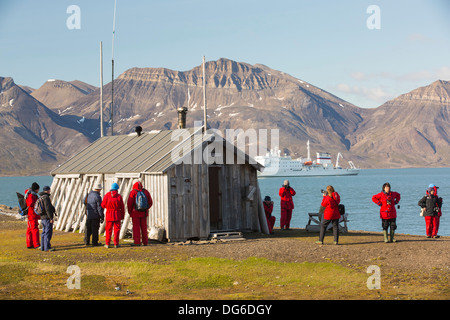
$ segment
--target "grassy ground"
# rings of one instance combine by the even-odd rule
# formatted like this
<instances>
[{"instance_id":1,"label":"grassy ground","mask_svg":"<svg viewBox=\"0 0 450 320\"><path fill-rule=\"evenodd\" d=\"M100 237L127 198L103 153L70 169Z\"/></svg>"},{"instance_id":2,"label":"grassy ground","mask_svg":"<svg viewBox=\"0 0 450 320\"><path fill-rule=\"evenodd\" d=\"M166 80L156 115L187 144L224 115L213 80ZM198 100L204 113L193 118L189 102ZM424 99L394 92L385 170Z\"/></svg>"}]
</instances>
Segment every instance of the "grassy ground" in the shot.
<instances>
[{"instance_id":1,"label":"grassy ground","mask_svg":"<svg viewBox=\"0 0 450 320\"><path fill-rule=\"evenodd\" d=\"M425 273L412 270L400 270L381 273L381 289L368 290L366 281L370 275L366 273L367 265L360 265L341 260L325 259L321 262L300 261L296 262L251 255L241 258L225 257L215 254L208 254L208 250L219 252L223 249L238 251L247 241L231 242L225 245L220 243L189 246L153 243L146 247L131 247L129 242L122 240L121 248L85 247L82 243L83 235L75 233L54 232L52 244L56 251L48 252L25 248L25 222L4 218L0 223L0 299L115 299L300 299L449 299L448 272L441 269ZM70 275L67 270L70 265L78 266L81 274L80 289L69 289L67 285ZM312 246L313 238L292 236L288 239L291 244ZM373 256L369 264L383 263L382 258ZM264 238L265 241L282 241L286 239L272 239ZM256 242L248 241L249 247Z\"/></svg>"}]
</instances>

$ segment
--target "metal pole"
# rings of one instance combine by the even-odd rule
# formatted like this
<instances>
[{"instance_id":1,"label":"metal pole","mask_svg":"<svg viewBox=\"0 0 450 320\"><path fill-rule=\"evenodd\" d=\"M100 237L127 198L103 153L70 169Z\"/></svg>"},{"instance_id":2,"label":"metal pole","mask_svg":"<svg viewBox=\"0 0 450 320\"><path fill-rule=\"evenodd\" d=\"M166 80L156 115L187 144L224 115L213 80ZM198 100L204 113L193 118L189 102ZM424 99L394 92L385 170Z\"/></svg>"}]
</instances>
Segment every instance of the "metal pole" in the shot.
<instances>
[{"instance_id":1,"label":"metal pole","mask_svg":"<svg viewBox=\"0 0 450 320\"><path fill-rule=\"evenodd\" d=\"M114 113L114 102L113 104L114 99L113 96L114 98L114 60L112 60L112 78L111 101L110 115L111 129L111 137L113 134L113 127L114 119L113 121Z\"/></svg>"},{"instance_id":2,"label":"metal pole","mask_svg":"<svg viewBox=\"0 0 450 320\"><path fill-rule=\"evenodd\" d=\"M203 91L204 109L204 131L206 134L207 126L207 115L206 98L206 85L205 68L205 56L203 56Z\"/></svg>"},{"instance_id":3,"label":"metal pole","mask_svg":"<svg viewBox=\"0 0 450 320\"><path fill-rule=\"evenodd\" d=\"M100 40L100 136L102 137L104 136L103 121L103 60L102 47L102 43Z\"/></svg>"},{"instance_id":4,"label":"metal pole","mask_svg":"<svg viewBox=\"0 0 450 320\"><path fill-rule=\"evenodd\" d=\"M114 42L115 30L116 10L116 5L117 1L115 0L114 9L113 27L112 42L112 86L111 107L111 113L110 117L111 125L111 135L113 135L114 129L114 81Z\"/></svg>"}]
</instances>

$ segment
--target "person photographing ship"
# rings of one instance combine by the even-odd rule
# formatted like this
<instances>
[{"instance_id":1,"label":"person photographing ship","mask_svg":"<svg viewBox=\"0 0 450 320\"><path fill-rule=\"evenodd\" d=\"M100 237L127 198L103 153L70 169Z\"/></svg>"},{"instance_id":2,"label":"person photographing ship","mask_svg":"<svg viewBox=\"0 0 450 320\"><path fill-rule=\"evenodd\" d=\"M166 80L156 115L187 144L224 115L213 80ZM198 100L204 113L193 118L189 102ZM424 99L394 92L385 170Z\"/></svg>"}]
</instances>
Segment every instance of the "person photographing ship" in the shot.
<instances>
[{"instance_id":1,"label":"person photographing ship","mask_svg":"<svg viewBox=\"0 0 450 320\"><path fill-rule=\"evenodd\" d=\"M294 205L292 197L296 195L295 191L291 186L290 188L289 180L285 180L282 186L279 191L279 195L281 199L280 203L281 207L280 228L283 230L290 230L290 224L293 208L294 210Z\"/></svg>"}]
</instances>

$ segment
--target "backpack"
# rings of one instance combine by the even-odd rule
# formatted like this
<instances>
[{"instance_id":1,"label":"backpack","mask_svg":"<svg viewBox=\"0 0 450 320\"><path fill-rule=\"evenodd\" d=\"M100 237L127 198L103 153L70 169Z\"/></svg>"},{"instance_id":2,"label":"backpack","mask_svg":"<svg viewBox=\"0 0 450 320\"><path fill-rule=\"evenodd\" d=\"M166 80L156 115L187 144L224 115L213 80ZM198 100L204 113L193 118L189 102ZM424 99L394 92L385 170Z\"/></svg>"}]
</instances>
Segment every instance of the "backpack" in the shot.
<instances>
[{"instance_id":1,"label":"backpack","mask_svg":"<svg viewBox=\"0 0 450 320\"><path fill-rule=\"evenodd\" d=\"M345 212L345 206L343 204L339 204L338 207L339 212L341 216L344 216Z\"/></svg>"},{"instance_id":2,"label":"backpack","mask_svg":"<svg viewBox=\"0 0 450 320\"><path fill-rule=\"evenodd\" d=\"M19 208L19 213L22 217L23 216L27 215L28 211L28 207L26 204L25 196L18 192L16 192L18 198Z\"/></svg>"},{"instance_id":3,"label":"backpack","mask_svg":"<svg viewBox=\"0 0 450 320\"><path fill-rule=\"evenodd\" d=\"M44 211L43 196L39 197L37 201L35 202L34 211L37 215L41 216L44 212Z\"/></svg>"},{"instance_id":4,"label":"backpack","mask_svg":"<svg viewBox=\"0 0 450 320\"><path fill-rule=\"evenodd\" d=\"M148 200L144 192L142 191L137 191L137 193L135 203L135 209L138 211L145 211L149 208L148 201Z\"/></svg>"}]
</instances>

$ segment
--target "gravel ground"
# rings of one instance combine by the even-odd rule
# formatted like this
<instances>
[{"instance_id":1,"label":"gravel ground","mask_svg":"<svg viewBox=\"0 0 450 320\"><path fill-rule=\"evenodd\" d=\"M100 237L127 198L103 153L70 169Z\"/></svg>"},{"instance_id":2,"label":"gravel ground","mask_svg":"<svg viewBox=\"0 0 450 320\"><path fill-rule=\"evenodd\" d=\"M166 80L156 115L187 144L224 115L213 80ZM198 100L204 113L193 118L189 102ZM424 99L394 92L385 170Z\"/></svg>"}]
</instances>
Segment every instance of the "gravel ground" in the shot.
<instances>
[{"instance_id":1,"label":"gravel ground","mask_svg":"<svg viewBox=\"0 0 450 320\"><path fill-rule=\"evenodd\" d=\"M438 272L448 275L450 270L450 237L443 237L436 239L428 239L424 236L396 234L397 243L384 243L382 233L358 231L352 231L340 235L339 245L334 245L332 233L327 233L323 245L314 244L318 239L318 232L308 232L303 229L294 229L286 231L275 228L273 235L265 235L258 233L243 233L244 240L227 240L193 241L159 244L150 244L148 248L153 248L168 255L181 255L187 257L215 257L241 260L251 257L259 257L282 262L333 262L349 267L360 268L366 268L370 265L377 265L386 272ZM0 210L0 221L5 228L8 221L17 220L14 216L6 215L14 212L3 206ZM138 259L137 255L146 255L146 247L141 250L134 250L130 252ZM25 234L26 222L22 224L12 223L8 228L23 228ZM52 242L57 250L58 232L55 232ZM123 245L125 249L131 242L125 240ZM119 255L127 254L125 250L120 252ZM104 241L102 236L100 241Z\"/></svg>"}]
</instances>

